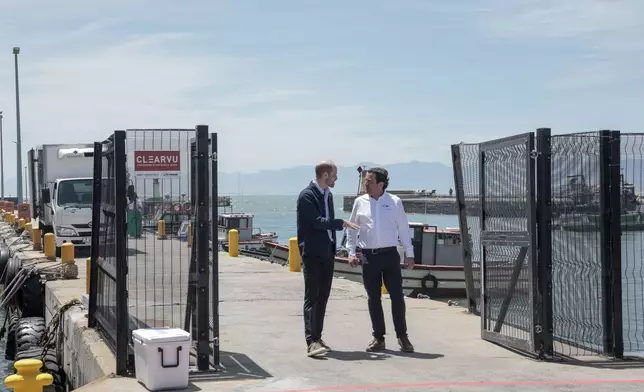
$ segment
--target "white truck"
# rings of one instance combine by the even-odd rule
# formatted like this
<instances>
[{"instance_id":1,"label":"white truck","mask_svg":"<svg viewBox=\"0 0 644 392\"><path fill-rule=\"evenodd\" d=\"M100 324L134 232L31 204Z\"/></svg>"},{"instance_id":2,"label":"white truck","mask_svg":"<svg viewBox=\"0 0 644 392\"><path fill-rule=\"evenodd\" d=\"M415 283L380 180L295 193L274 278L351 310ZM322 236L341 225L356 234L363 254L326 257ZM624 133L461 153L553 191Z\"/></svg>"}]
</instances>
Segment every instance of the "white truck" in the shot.
<instances>
[{"instance_id":1,"label":"white truck","mask_svg":"<svg viewBox=\"0 0 644 392\"><path fill-rule=\"evenodd\" d=\"M37 219L43 236L47 233L55 233L57 252L64 243L72 243L78 248L89 247L91 243L93 186L93 162L94 148L93 144L49 144L35 147L28 152L28 168L30 175L30 186L32 202L32 217Z\"/></svg>"}]
</instances>

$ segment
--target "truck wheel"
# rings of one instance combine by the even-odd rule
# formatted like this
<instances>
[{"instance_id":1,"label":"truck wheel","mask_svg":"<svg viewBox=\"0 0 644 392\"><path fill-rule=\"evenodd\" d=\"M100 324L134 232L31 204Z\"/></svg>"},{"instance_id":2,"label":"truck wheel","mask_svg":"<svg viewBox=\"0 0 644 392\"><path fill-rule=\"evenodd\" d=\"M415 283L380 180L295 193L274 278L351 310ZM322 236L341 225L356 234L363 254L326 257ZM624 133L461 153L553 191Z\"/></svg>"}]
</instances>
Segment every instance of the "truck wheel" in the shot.
<instances>
[{"instance_id":1,"label":"truck wheel","mask_svg":"<svg viewBox=\"0 0 644 392\"><path fill-rule=\"evenodd\" d=\"M21 318L16 329L15 335L16 343L16 353L20 353L38 345L46 330L45 321L43 317L27 317L25 318ZM15 358L19 358L17 354Z\"/></svg>"}]
</instances>

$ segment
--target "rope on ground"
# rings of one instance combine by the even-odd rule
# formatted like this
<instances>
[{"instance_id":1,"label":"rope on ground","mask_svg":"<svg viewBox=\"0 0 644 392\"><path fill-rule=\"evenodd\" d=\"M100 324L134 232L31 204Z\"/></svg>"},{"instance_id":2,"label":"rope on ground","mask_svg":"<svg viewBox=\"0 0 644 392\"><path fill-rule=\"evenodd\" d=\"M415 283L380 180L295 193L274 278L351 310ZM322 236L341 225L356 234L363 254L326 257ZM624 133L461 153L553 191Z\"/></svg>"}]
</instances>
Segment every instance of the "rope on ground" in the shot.
<instances>
[{"instance_id":1,"label":"rope on ground","mask_svg":"<svg viewBox=\"0 0 644 392\"><path fill-rule=\"evenodd\" d=\"M48 350L56 348L56 343L59 336L59 332L65 312L74 306L82 304L78 299L73 299L59 307L53 316L40 340L38 345L43 347L42 358L46 357Z\"/></svg>"}]
</instances>

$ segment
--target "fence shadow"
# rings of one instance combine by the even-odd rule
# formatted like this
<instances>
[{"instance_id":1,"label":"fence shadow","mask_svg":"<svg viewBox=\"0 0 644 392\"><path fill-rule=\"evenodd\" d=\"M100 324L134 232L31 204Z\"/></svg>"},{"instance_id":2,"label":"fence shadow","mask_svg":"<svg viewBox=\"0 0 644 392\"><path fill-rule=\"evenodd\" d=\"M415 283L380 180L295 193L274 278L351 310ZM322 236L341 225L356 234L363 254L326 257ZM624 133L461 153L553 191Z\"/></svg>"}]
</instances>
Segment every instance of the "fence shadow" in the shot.
<instances>
[{"instance_id":1,"label":"fence shadow","mask_svg":"<svg viewBox=\"0 0 644 392\"><path fill-rule=\"evenodd\" d=\"M220 351L220 365L217 371L191 373L190 377L190 381L194 382L201 381L233 381L256 380L261 380L274 377L246 355L241 353L224 351ZM187 389L190 390L201 390L199 389Z\"/></svg>"}]
</instances>

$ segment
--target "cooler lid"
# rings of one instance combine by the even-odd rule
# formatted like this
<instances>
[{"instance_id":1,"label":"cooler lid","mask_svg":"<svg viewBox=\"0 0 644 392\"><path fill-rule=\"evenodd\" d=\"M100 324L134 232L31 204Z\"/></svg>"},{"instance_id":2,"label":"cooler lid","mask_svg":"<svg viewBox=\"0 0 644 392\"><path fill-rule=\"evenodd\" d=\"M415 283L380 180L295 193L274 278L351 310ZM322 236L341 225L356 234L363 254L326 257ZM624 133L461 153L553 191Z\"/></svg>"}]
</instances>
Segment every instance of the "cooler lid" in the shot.
<instances>
[{"instance_id":1,"label":"cooler lid","mask_svg":"<svg viewBox=\"0 0 644 392\"><path fill-rule=\"evenodd\" d=\"M137 329L132 332L133 336L142 341L148 343L184 342L190 339L191 334L179 328L149 328L145 329Z\"/></svg>"}]
</instances>

